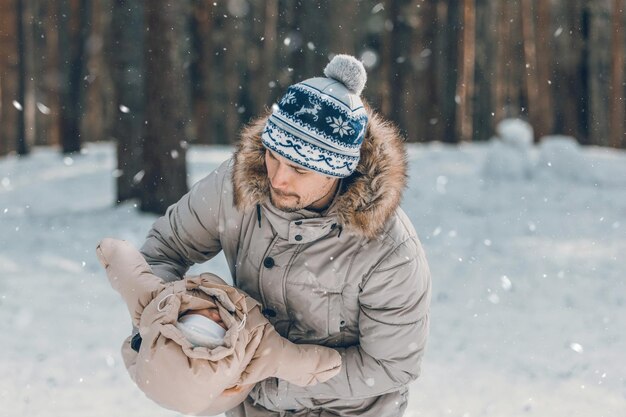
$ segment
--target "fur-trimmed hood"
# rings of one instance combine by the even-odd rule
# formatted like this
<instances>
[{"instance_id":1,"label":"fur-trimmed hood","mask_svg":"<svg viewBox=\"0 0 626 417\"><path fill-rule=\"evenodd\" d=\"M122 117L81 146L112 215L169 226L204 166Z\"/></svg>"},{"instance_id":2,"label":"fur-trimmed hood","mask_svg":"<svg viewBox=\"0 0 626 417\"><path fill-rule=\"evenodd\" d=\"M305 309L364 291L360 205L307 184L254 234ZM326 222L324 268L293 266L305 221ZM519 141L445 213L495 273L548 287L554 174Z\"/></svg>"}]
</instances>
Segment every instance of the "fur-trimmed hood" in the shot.
<instances>
[{"instance_id":1,"label":"fur-trimmed hood","mask_svg":"<svg viewBox=\"0 0 626 417\"><path fill-rule=\"evenodd\" d=\"M394 126L372 111L368 109L368 126L361 150L361 158L354 173L343 180L342 187L332 205L329 215L334 214L343 228L369 238L374 238L381 232L384 225L400 204L402 193L407 183L407 158L402 137ZM264 157L265 149L261 141L261 134L269 114L258 119L243 129L235 155L232 178L234 191L234 204L240 210L246 210L258 204L268 203L270 192Z\"/></svg>"}]
</instances>

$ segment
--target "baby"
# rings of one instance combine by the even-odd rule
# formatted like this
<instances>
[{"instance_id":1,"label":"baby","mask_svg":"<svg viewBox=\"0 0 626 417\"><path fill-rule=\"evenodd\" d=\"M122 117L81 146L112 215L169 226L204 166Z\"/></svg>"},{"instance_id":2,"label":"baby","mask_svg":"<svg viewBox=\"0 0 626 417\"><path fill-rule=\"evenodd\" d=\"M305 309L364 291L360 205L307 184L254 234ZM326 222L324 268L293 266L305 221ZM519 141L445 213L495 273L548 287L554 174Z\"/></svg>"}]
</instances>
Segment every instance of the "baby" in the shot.
<instances>
[{"instance_id":1,"label":"baby","mask_svg":"<svg viewBox=\"0 0 626 417\"><path fill-rule=\"evenodd\" d=\"M313 385L328 380L340 372L341 358L338 352L326 347L314 345L297 345L279 335L261 312L261 305L242 291L227 284L215 275L207 273L168 283L155 276L139 251L125 241L106 238L99 243L96 252L113 288L121 294L130 312L133 324L140 332L126 339L122 346L122 355L129 374L140 389L152 400L169 409L186 414L203 415L217 415L241 403L256 383L269 377L277 377L301 386Z\"/></svg>"}]
</instances>

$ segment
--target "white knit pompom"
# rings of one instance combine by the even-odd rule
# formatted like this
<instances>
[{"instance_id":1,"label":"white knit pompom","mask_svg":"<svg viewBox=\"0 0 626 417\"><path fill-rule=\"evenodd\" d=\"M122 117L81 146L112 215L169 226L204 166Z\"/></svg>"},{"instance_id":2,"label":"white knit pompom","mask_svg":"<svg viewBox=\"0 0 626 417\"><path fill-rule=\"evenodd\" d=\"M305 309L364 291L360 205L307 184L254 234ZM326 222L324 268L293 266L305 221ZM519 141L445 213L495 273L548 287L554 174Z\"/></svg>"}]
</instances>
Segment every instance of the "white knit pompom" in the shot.
<instances>
[{"instance_id":1,"label":"white knit pompom","mask_svg":"<svg viewBox=\"0 0 626 417\"><path fill-rule=\"evenodd\" d=\"M367 74L363 64L353 56L341 54L343 55L336 55L324 69L324 73L326 77L334 79L344 84L348 90L360 96L361 93L365 86L367 79Z\"/></svg>"}]
</instances>

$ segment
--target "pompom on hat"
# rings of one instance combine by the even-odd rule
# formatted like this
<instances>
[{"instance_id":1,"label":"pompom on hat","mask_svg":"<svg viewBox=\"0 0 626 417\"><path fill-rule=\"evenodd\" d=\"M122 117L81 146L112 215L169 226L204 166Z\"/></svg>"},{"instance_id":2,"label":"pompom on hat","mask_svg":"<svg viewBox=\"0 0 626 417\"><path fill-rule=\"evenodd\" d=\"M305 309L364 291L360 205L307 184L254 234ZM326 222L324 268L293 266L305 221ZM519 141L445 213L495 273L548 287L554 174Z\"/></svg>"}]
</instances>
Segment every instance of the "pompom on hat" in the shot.
<instances>
[{"instance_id":1,"label":"pompom on hat","mask_svg":"<svg viewBox=\"0 0 626 417\"><path fill-rule=\"evenodd\" d=\"M336 55L324 69L324 77L311 78L291 86L276 105L265 126L261 138L265 147L301 166L332 177L342 178L351 175L355 170L360 158L360 148L364 138L368 119L360 95L366 83L367 75L363 64L353 56L345 55Z\"/></svg>"}]
</instances>

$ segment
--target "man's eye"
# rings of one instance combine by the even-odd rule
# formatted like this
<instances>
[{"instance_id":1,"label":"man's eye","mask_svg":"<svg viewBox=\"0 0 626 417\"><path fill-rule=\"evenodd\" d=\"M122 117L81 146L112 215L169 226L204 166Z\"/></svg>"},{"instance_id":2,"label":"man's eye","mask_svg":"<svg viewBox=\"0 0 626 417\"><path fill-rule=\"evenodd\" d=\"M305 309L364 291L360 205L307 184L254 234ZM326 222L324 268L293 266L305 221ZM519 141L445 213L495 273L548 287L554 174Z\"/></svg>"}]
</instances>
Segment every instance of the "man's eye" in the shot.
<instances>
[{"instance_id":1,"label":"man's eye","mask_svg":"<svg viewBox=\"0 0 626 417\"><path fill-rule=\"evenodd\" d=\"M308 172L305 171L295 170L296 173L300 175L304 175Z\"/></svg>"}]
</instances>

